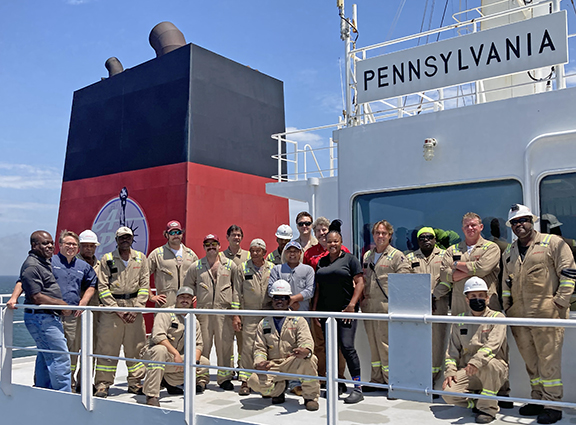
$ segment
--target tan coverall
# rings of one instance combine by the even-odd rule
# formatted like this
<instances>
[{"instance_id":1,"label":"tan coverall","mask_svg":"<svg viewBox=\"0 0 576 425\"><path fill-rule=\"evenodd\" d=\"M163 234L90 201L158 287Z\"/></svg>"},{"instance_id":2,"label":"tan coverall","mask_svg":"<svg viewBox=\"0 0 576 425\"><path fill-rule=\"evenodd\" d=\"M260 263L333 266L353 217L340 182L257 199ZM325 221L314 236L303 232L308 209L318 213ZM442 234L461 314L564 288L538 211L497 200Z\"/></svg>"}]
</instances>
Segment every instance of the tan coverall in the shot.
<instances>
[{"instance_id":1,"label":"tan coverall","mask_svg":"<svg viewBox=\"0 0 576 425\"><path fill-rule=\"evenodd\" d=\"M271 271L274 265L266 260L259 271L250 259L242 264L238 270L239 276L235 283L233 294L232 308L246 310L270 310L272 307L272 300L268 294L268 282ZM253 369L253 350L255 334L259 323L263 318L263 316L242 316L242 336L243 345L240 360L240 369ZM242 382L246 382L252 373L240 371L239 378Z\"/></svg>"},{"instance_id":2,"label":"tan coverall","mask_svg":"<svg viewBox=\"0 0 576 425\"><path fill-rule=\"evenodd\" d=\"M445 377L456 376L456 383L452 382L450 387L446 386L445 391L461 393L478 390L481 395L496 396L499 390L508 377L508 349L506 333L506 325L453 324L451 328L450 339L445 362ZM486 414L493 416L499 411L498 400L477 399L476 404L477 409ZM466 398L451 396L443 396L446 403L471 408L475 407L473 398ZM502 313L493 311L487 307L482 317L505 317ZM469 363L479 369L476 375L469 377L464 369ZM461 313L460 316L471 316L470 310L466 313Z\"/></svg>"},{"instance_id":3,"label":"tan coverall","mask_svg":"<svg viewBox=\"0 0 576 425\"><path fill-rule=\"evenodd\" d=\"M562 269L576 267L570 248L560 237L536 232L533 242L528 248L524 260L519 256L518 241L513 242L503 254L502 298L506 315L512 317L546 318L567 319L571 295L574 289L574 280L560 275ZM561 358L564 332L564 328L526 327L513 326L512 331L519 350L525 362L532 388L531 395L533 399L560 401L563 396L563 387L561 379ZM562 307L557 307L555 303Z\"/></svg>"},{"instance_id":4,"label":"tan coverall","mask_svg":"<svg viewBox=\"0 0 576 425\"><path fill-rule=\"evenodd\" d=\"M279 253L278 248L273 251L274 252L269 253L267 257L266 258L267 261L270 262L275 265L279 265L282 264L282 255L283 254Z\"/></svg>"},{"instance_id":5,"label":"tan coverall","mask_svg":"<svg viewBox=\"0 0 576 425\"><path fill-rule=\"evenodd\" d=\"M161 342L167 340L181 354L184 361L185 341L185 328L184 315L169 313L157 313L154 319L154 323L150 339L150 344L143 354L142 358L146 360L151 360L161 362L175 362L174 357ZM144 394L151 397L159 397L161 383L163 378L172 386L182 385L184 382L184 366L166 365L162 363L147 363L146 367L147 371L143 387ZM196 368L196 384L202 383L207 384L209 381L209 373L207 368ZM196 349L202 351L203 345L199 322L197 320L196 327ZM210 365L207 357L201 356L199 364L204 365Z\"/></svg>"},{"instance_id":6,"label":"tan coverall","mask_svg":"<svg viewBox=\"0 0 576 425\"><path fill-rule=\"evenodd\" d=\"M102 257L98 277L98 287L101 304L110 307L134 307L141 308L145 307L149 294L149 271L146 256L141 252L131 249L130 256L126 267L120 255L118 249L106 254ZM94 353L112 356L119 356L121 346L123 346L125 356L131 358L139 358L142 349L146 341L144 320L142 314L137 314L134 323L126 323L114 312L101 312L97 329L97 347ZM102 359L98 358L96 364L95 383L96 389L107 388L113 384L117 366L117 360ZM146 371L145 365L140 362L128 362L128 386L139 386Z\"/></svg>"},{"instance_id":7,"label":"tan coverall","mask_svg":"<svg viewBox=\"0 0 576 425\"><path fill-rule=\"evenodd\" d=\"M81 332L81 317L76 317L72 314L69 316L62 316L62 322L67 343L68 349L71 352L79 352L81 348L82 333ZM78 365L78 355L70 355L71 363L72 389L73 389L80 385L81 368ZM93 311L93 352L96 347L97 340L96 335L97 325L99 316L99 312ZM98 295L98 287L96 287L93 297L89 300L88 306L99 306ZM94 258L95 262L93 268L97 276L100 268L100 261ZM85 261L85 259L78 253L75 258ZM82 298L85 292L82 292L79 297ZM78 374L75 373L78 368Z\"/></svg>"},{"instance_id":8,"label":"tan coverall","mask_svg":"<svg viewBox=\"0 0 576 425\"><path fill-rule=\"evenodd\" d=\"M500 268L500 258L501 252L497 244L480 237L478 241L468 254L466 242L462 241L458 244L450 246L446 251L442 261L441 274L441 282L437 287L434 294L437 298L446 295L452 290L452 297L451 314L454 316L466 312L468 308L466 302L463 292L465 282L472 276L479 276L487 283L489 300L487 302L488 307L496 311L500 311L501 307L498 297L498 279ZM466 262L469 276L458 281L454 282L452 277L453 273L452 266L455 261L462 262Z\"/></svg>"},{"instance_id":9,"label":"tan coverall","mask_svg":"<svg viewBox=\"0 0 576 425\"><path fill-rule=\"evenodd\" d=\"M233 261L227 259L224 255L220 255L218 268L216 277L212 276L208 262L206 258L196 261L188 271L184 280L184 285L193 288L197 298L197 309L221 309L226 310L232 308L233 294L233 287L238 276L237 267ZM218 366L233 367L233 337L232 316L216 315L198 315L204 345L202 353L203 357L210 358L213 342L216 348ZM233 379L233 372L225 370L218 370L217 381L219 385L225 381Z\"/></svg>"},{"instance_id":10,"label":"tan coverall","mask_svg":"<svg viewBox=\"0 0 576 425\"><path fill-rule=\"evenodd\" d=\"M388 273L411 273L411 266L402 252L389 245L383 252L379 259L375 262L375 251L370 250L365 253L363 260L364 277L365 277L364 299L361 304L361 311L367 313L388 313ZM375 321L365 320L364 323L371 351L371 377L370 382L384 384L388 383L388 374L389 370L388 359L388 323L384 321Z\"/></svg>"},{"instance_id":11,"label":"tan coverall","mask_svg":"<svg viewBox=\"0 0 576 425\"><path fill-rule=\"evenodd\" d=\"M265 317L258 325L254 345L254 368L259 362L268 361L274 363L269 371L317 376L317 359L314 355L306 359L299 359L292 355L292 351L296 348L309 348L313 353L314 345L307 321L300 317L288 317L284 320L280 334L277 330L272 317ZM286 377L274 375L260 374L252 374L248 381L249 387L265 396L279 397L285 389L283 385L276 386L276 382L286 380ZM301 379L302 395L305 400L318 400L320 393L320 385L318 379Z\"/></svg>"},{"instance_id":12,"label":"tan coverall","mask_svg":"<svg viewBox=\"0 0 576 425\"><path fill-rule=\"evenodd\" d=\"M194 251L182 245L182 257L178 259L167 243L166 244L153 250L148 257L148 261L151 275L154 274L154 281L157 295L166 295L166 302L163 306L156 303L155 307L159 308L164 307L174 307L176 302L176 293L182 285L187 271L198 258Z\"/></svg>"},{"instance_id":13,"label":"tan coverall","mask_svg":"<svg viewBox=\"0 0 576 425\"><path fill-rule=\"evenodd\" d=\"M239 250L236 254L233 254L229 247L221 253L228 259L232 260L237 267L241 267L242 263L250 259L250 252L241 248ZM238 332L234 331L234 337L235 335L238 356L237 363L238 368L240 368L242 348L243 346L243 341L242 339L243 335L242 331ZM234 364L233 351L232 353L232 358L231 365L233 368Z\"/></svg>"},{"instance_id":14,"label":"tan coverall","mask_svg":"<svg viewBox=\"0 0 576 425\"><path fill-rule=\"evenodd\" d=\"M440 269L445 250L435 247L429 257L425 257L420 249L407 255L407 259L411 266L413 273L429 273L431 276L431 286L433 295L435 299L435 306L434 315L447 315L449 310L449 293L438 298L434 296L434 291L440 280ZM432 372L434 381L440 378L447 345L447 339L449 327L447 323L434 323L432 326Z\"/></svg>"}]
</instances>

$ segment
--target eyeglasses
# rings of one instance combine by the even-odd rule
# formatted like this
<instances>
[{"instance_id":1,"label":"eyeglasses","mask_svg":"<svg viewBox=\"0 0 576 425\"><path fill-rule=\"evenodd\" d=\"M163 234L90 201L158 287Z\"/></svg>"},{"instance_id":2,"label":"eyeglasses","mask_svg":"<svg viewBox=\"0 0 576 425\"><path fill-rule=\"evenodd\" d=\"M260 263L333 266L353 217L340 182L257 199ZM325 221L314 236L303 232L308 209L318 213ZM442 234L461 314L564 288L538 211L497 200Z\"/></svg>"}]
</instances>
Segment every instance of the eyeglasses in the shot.
<instances>
[{"instance_id":1,"label":"eyeglasses","mask_svg":"<svg viewBox=\"0 0 576 425\"><path fill-rule=\"evenodd\" d=\"M288 301L290 300L290 296L286 295L275 295L274 297L273 295L273 300L284 301Z\"/></svg>"},{"instance_id":2,"label":"eyeglasses","mask_svg":"<svg viewBox=\"0 0 576 425\"><path fill-rule=\"evenodd\" d=\"M74 242L75 243L64 243L63 245L67 247L77 247L78 245L78 244Z\"/></svg>"},{"instance_id":3,"label":"eyeglasses","mask_svg":"<svg viewBox=\"0 0 576 425\"><path fill-rule=\"evenodd\" d=\"M220 244L217 242L206 242L208 243L204 243L204 247L216 247Z\"/></svg>"},{"instance_id":4,"label":"eyeglasses","mask_svg":"<svg viewBox=\"0 0 576 425\"><path fill-rule=\"evenodd\" d=\"M167 233L172 236L177 235L181 235L182 233L182 231L180 230L171 230L171 231Z\"/></svg>"},{"instance_id":5,"label":"eyeglasses","mask_svg":"<svg viewBox=\"0 0 576 425\"><path fill-rule=\"evenodd\" d=\"M297 223L298 226L302 227L306 226L307 227L312 225L312 222L304 221L302 221Z\"/></svg>"},{"instance_id":6,"label":"eyeglasses","mask_svg":"<svg viewBox=\"0 0 576 425\"><path fill-rule=\"evenodd\" d=\"M433 235L429 234L427 235L422 235L418 237L418 239L423 241L427 240L431 240L435 238Z\"/></svg>"},{"instance_id":7,"label":"eyeglasses","mask_svg":"<svg viewBox=\"0 0 576 425\"><path fill-rule=\"evenodd\" d=\"M510 224L513 226L523 223L532 222L532 218L528 217L521 217L519 218L510 220Z\"/></svg>"}]
</instances>

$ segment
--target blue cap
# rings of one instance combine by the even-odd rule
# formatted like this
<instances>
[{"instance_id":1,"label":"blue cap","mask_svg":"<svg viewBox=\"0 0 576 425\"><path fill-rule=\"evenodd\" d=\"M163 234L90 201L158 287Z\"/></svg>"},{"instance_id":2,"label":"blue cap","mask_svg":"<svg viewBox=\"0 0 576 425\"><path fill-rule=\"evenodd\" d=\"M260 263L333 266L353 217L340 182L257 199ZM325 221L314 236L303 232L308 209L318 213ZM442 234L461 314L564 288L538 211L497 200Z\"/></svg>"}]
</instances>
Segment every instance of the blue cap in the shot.
<instances>
[{"instance_id":1,"label":"blue cap","mask_svg":"<svg viewBox=\"0 0 576 425\"><path fill-rule=\"evenodd\" d=\"M291 247L295 247L299 250L302 251L302 248L300 244L296 241L289 241L284 248L284 250L286 250Z\"/></svg>"}]
</instances>

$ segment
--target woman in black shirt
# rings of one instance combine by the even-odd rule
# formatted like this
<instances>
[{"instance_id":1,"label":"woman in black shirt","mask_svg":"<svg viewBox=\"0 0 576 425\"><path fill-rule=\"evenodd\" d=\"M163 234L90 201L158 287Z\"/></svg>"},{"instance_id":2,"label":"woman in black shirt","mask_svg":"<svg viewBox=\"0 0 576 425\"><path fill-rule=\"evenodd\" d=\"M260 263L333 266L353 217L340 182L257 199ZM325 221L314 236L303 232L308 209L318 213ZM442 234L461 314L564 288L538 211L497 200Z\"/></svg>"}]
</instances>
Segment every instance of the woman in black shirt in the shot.
<instances>
[{"instance_id":1,"label":"woman in black shirt","mask_svg":"<svg viewBox=\"0 0 576 425\"><path fill-rule=\"evenodd\" d=\"M327 236L327 243L328 255L322 257L318 263L316 274L316 289L313 306L315 311L357 312L359 308L359 300L364 288L363 269L358 259L351 254L342 251L342 236L340 232L340 221L331 223L331 230ZM345 359L350 373L353 380L360 381L360 362L354 344L357 321L350 319L337 319L338 345ZM345 399L345 403L356 403L363 400L361 386L357 384L350 396ZM326 319L320 319L324 334Z\"/></svg>"}]
</instances>

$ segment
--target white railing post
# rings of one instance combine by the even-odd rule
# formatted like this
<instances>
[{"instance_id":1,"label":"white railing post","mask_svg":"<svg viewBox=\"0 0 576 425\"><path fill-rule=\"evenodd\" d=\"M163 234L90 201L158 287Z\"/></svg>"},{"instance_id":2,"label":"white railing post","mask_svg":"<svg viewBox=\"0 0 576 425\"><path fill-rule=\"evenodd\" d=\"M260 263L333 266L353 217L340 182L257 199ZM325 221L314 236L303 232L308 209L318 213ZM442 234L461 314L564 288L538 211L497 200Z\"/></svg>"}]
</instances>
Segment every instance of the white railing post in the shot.
<instances>
[{"instance_id":1,"label":"white railing post","mask_svg":"<svg viewBox=\"0 0 576 425\"><path fill-rule=\"evenodd\" d=\"M184 416L187 425L195 425L196 421L195 420L194 403L196 394L196 315L188 313L185 317L185 346L188 351L185 352L184 363Z\"/></svg>"},{"instance_id":2,"label":"white railing post","mask_svg":"<svg viewBox=\"0 0 576 425\"><path fill-rule=\"evenodd\" d=\"M326 363L326 380L327 418L327 425L336 425L338 422L337 401L338 403L338 383L334 380L338 378L338 355L337 332L337 323L335 318L331 317L326 320L325 329Z\"/></svg>"},{"instance_id":3,"label":"white railing post","mask_svg":"<svg viewBox=\"0 0 576 425\"><path fill-rule=\"evenodd\" d=\"M0 329L1 333L0 337L1 341L1 355L0 360L1 364L0 377L0 386L4 394L8 396L12 395L11 387L12 381L12 349L7 347L13 346L13 310L8 308L4 308L0 315Z\"/></svg>"},{"instance_id":4,"label":"white railing post","mask_svg":"<svg viewBox=\"0 0 576 425\"><path fill-rule=\"evenodd\" d=\"M80 362L81 372L80 376L81 382L81 396L83 405L87 411L93 411L93 398L92 380L93 372L93 343L94 337L93 333L94 329L93 322L93 312L90 310L84 310L81 316L81 343Z\"/></svg>"},{"instance_id":5,"label":"white railing post","mask_svg":"<svg viewBox=\"0 0 576 425\"><path fill-rule=\"evenodd\" d=\"M282 180L282 154L282 147L281 136L278 136L278 182L281 182Z\"/></svg>"}]
</instances>

